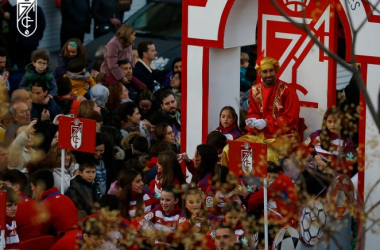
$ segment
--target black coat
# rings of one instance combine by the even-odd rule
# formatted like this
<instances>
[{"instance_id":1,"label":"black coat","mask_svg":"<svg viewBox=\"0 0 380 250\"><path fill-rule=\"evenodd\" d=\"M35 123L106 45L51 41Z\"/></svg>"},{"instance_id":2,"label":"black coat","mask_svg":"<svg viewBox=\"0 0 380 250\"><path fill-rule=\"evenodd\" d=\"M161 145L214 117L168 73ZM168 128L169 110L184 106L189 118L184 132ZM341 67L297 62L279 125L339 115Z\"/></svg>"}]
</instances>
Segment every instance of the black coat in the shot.
<instances>
[{"instance_id":1,"label":"black coat","mask_svg":"<svg viewBox=\"0 0 380 250\"><path fill-rule=\"evenodd\" d=\"M61 0L61 4L62 24L61 28L63 32L67 32L71 31L72 33L77 32L81 32L90 33L91 17L90 0Z\"/></svg>"},{"instance_id":2,"label":"black coat","mask_svg":"<svg viewBox=\"0 0 380 250\"><path fill-rule=\"evenodd\" d=\"M93 214L94 204L99 201L100 197L100 193L97 186L96 182L90 183L86 181L78 174L74 179L71 180L70 185L65 194L67 196L73 201L78 210L84 210L88 215Z\"/></svg>"},{"instance_id":3,"label":"black coat","mask_svg":"<svg viewBox=\"0 0 380 250\"><path fill-rule=\"evenodd\" d=\"M135 67L133 71L133 75L146 85L148 89L150 89L152 92L154 85L154 76L155 72L153 70L152 73L139 61L135 64Z\"/></svg>"},{"instance_id":4,"label":"black coat","mask_svg":"<svg viewBox=\"0 0 380 250\"><path fill-rule=\"evenodd\" d=\"M101 24L110 24L113 28L113 26L110 22L110 18L115 18L119 19L122 23L122 14L124 14L119 11L119 9L117 5L117 0L93 0L92 3L91 9L92 17L94 18L95 26Z\"/></svg>"}]
</instances>

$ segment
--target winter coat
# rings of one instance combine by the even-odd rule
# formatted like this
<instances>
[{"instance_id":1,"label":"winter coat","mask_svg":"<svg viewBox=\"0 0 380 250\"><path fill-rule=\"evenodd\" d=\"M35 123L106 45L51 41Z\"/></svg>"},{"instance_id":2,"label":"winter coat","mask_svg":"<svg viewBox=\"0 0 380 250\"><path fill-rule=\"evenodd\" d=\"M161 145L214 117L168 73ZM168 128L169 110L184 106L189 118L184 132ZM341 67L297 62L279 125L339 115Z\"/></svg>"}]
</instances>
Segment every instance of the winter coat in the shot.
<instances>
[{"instance_id":1,"label":"winter coat","mask_svg":"<svg viewBox=\"0 0 380 250\"><path fill-rule=\"evenodd\" d=\"M88 33L90 32L91 18L90 0L61 0L61 6L62 22L61 31L65 32L69 31L74 33L75 32L83 32Z\"/></svg>"},{"instance_id":2,"label":"winter coat","mask_svg":"<svg viewBox=\"0 0 380 250\"><path fill-rule=\"evenodd\" d=\"M63 180L64 186L64 193L66 192L70 185L70 181L75 178L74 173L79 167L79 165L75 163L71 163L69 167L64 169L64 182ZM60 192L61 190L61 167L58 167L53 170L54 183L54 187L56 187Z\"/></svg>"},{"instance_id":3,"label":"winter coat","mask_svg":"<svg viewBox=\"0 0 380 250\"><path fill-rule=\"evenodd\" d=\"M26 72L22 79L21 80L19 86L19 88L23 88L28 90L29 92L31 89L31 87L35 80L40 79L46 82L48 90L48 92L51 96L55 96L57 94L57 90L58 88L55 80L53 76L53 72L49 68L45 69L47 70L41 74L37 73L32 63L30 63L25 67Z\"/></svg>"},{"instance_id":4,"label":"winter coat","mask_svg":"<svg viewBox=\"0 0 380 250\"><path fill-rule=\"evenodd\" d=\"M88 91L84 89L83 86L84 83L88 83L90 86L90 88L96 85L96 83L92 77L91 77L89 72L85 72L83 75L82 72L78 73L73 73L69 71L66 72L68 73L63 76L66 77L70 79L72 85L72 89L70 95L73 96L84 96L87 92Z\"/></svg>"},{"instance_id":5,"label":"winter coat","mask_svg":"<svg viewBox=\"0 0 380 250\"><path fill-rule=\"evenodd\" d=\"M98 189L98 185L94 182L91 183L86 181L78 174L75 178L70 181L70 186L67 190L65 194L67 196L73 201L78 210L83 210L89 215L93 213L93 209L95 209L94 204L99 201L100 193Z\"/></svg>"}]
</instances>

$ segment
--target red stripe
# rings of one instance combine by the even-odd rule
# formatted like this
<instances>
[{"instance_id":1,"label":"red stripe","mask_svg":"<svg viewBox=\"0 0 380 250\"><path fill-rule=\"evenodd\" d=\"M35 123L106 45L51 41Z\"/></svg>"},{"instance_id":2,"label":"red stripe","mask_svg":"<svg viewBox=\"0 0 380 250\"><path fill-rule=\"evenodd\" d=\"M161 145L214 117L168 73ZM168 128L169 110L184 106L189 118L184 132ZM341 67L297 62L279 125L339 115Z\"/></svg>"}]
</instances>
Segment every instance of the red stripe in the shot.
<instances>
[{"instance_id":1,"label":"red stripe","mask_svg":"<svg viewBox=\"0 0 380 250\"><path fill-rule=\"evenodd\" d=\"M228 0L223 11L220 22L219 26L218 35L218 41L221 47L223 48L224 46L224 40L226 25L228 18L229 15L233 5L235 2L235 0Z\"/></svg>"},{"instance_id":2,"label":"red stripe","mask_svg":"<svg viewBox=\"0 0 380 250\"><path fill-rule=\"evenodd\" d=\"M181 92L182 93L181 108L181 152L186 152L187 136L187 79L187 74L188 48L187 44L188 44L187 40L188 34L188 5L189 0L183 0L182 11L182 50L181 48L182 67Z\"/></svg>"},{"instance_id":3,"label":"red stripe","mask_svg":"<svg viewBox=\"0 0 380 250\"><path fill-rule=\"evenodd\" d=\"M208 123L209 115L208 117L209 109L209 48L204 47L203 49L203 53L202 66L203 64L202 73L202 124L202 140L200 141L205 141L207 137L208 133Z\"/></svg>"},{"instance_id":4,"label":"red stripe","mask_svg":"<svg viewBox=\"0 0 380 250\"><path fill-rule=\"evenodd\" d=\"M364 98L362 94L360 94L360 116L358 132L359 132L359 143L358 166L358 195L359 211L364 212L364 194L365 172L365 148L366 126L366 103ZM365 237L360 237L361 221L361 217L359 213L357 219L357 226L359 241L359 250L364 249ZM368 69L367 71L368 64L361 64L361 73L363 80L364 84L367 85L367 79ZM359 206L362 205L363 207ZM365 228L362 229L365 230Z\"/></svg>"},{"instance_id":5,"label":"red stripe","mask_svg":"<svg viewBox=\"0 0 380 250\"><path fill-rule=\"evenodd\" d=\"M327 101L327 107L331 107L336 105L336 90L337 64L333 59L329 58L328 59L328 83L327 94L328 92ZM331 8L330 9L330 23L329 42L328 46L331 52L335 54L337 53L337 47L338 37L334 34L337 34L338 28L338 18L334 13L333 7Z\"/></svg>"}]
</instances>

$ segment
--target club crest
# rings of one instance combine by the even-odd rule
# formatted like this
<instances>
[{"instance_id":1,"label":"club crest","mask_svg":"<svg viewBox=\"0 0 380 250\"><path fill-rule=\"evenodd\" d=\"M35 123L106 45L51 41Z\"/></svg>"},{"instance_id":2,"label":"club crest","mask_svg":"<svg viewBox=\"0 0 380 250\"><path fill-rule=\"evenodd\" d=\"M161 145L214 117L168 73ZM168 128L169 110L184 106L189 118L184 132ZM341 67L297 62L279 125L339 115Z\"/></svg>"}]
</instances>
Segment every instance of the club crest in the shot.
<instances>
[{"instance_id":1,"label":"club crest","mask_svg":"<svg viewBox=\"0 0 380 250\"><path fill-rule=\"evenodd\" d=\"M21 35L28 37L32 35L36 30L37 26L37 0L17 0L17 28Z\"/></svg>"},{"instance_id":2,"label":"club crest","mask_svg":"<svg viewBox=\"0 0 380 250\"><path fill-rule=\"evenodd\" d=\"M252 172L253 157L253 150L249 143L245 143L242 145L241 154L241 163L242 169L244 173L249 174Z\"/></svg>"},{"instance_id":3,"label":"club crest","mask_svg":"<svg viewBox=\"0 0 380 250\"><path fill-rule=\"evenodd\" d=\"M80 119L75 119L75 120L71 122L71 146L75 149L76 149L80 148L82 144L83 130L83 123L78 120Z\"/></svg>"}]
</instances>

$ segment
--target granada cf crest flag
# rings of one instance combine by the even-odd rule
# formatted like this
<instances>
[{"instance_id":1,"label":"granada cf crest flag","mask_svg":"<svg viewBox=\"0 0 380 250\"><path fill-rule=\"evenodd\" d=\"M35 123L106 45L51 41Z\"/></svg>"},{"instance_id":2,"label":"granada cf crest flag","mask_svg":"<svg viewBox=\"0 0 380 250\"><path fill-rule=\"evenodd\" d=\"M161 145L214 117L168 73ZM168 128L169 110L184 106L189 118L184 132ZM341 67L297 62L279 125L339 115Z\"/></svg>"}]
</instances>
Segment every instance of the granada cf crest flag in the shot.
<instances>
[{"instance_id":1,"label":"granada cf crest flag","mask_svg":"<svg viewBox=\"0 0 380 250\"><path fill-rule=\"evenodd\" d=\"M91 153L95 153L96 133L96 121L87 119L81 119L62 116L59 119L59 134L58 138L59 148L78 151Z\"/></svg>"},{"instance_id":2,"label":"granada cf crest flag","mask_svg":"<svg viewBox=\"0 0 380 250\"><path fill-rule=\"evenodd\" d=\"M241 175L261 177L261 178L266 177L267 171L267 148L266 144L262 143L252 143L236 141L229 141L229 169L231 174L237 175Z\"/></svg>"},{"instance_id":3,"label":"granada cf crest flag","mask_svg":"<svg viewBox=\"0 0 380 250\"><path fill-rule=\"evenodd\" d=\"M36 31L37 27L37 0L17 0L17 28L21 35L28 37L30 36Z\"/></svg>"}]
</instances>

